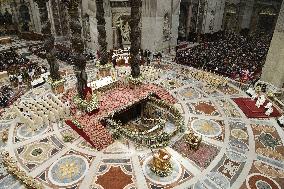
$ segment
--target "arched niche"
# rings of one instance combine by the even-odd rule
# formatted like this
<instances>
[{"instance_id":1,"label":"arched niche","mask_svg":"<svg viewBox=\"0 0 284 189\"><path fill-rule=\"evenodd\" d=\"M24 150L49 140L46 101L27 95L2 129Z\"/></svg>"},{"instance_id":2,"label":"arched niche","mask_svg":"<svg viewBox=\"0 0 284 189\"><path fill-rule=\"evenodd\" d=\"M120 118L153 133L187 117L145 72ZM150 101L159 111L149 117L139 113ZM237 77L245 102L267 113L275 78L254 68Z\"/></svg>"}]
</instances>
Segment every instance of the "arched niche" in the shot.
<instances>
[{"instance_id":1,"label":"arched niche","mask_svg":"<svg viewBox=\"0 0 284 189\"><path fill-rule=\"evenodd\" d=\"M263 6L265 7L261 8L258 14L258 19L257 30L260 32L270 33L273 32L273 28L274 28L277 17L277 13L276 9L272 6Z\"/></svg>"},{"instance_id":2,"label":"arched niche","mask_svg":"<svg viewBox=\"0 0 284 189\"><path fill-rule=\"evenodd\" d=\"M223 29L227 31L237 31L238 27L238 10L237 5L233 4L230 4L226 3L224 12L223 23Z\"/></svg>"}]
</instances>

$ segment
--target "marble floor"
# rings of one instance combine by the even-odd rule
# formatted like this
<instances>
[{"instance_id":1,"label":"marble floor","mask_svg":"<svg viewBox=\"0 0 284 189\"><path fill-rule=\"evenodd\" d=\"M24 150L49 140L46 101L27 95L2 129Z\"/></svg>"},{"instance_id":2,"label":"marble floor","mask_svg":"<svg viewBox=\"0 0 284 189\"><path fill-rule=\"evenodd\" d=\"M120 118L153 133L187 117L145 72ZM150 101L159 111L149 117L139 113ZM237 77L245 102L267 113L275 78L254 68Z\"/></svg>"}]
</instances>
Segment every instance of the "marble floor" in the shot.
<instances>
[{"instance_id":1,"label":"marble floor","mask_svg":"<svg viewBox=\"0 0 284 189\"><path fill-rule=\"evenodd\" d=\"M205 83L194 79L188 74L190 68L174 64L169 62L157 65L144 73L148 81L165 87L178 101L175 106L183 113L186 130L191 130L203 137L203 141L197 151L189 151L187 147L182 133L173 138L170 145L166 148L172 157L173 172L167 177L161 178L152 173L148 165L151 158L151 150L136 145L129 141L122 139L116 141L107 148L101 151L96 151L63 122L43 127L34 133L17 119L2 119L0 123L0 133L8 128L8 142L0 142L0 150L9 152L18 162L18 166L40 182L44 184L45 188L116 189L168 189L172 188L179 189L236 189L240 188L263 189L280 189L284 187L284 132L278 125L275 119L248 119L233 101L233 97L244 97L248 96L232 83L225 88L212 89L207 87ZM7 172L1 161L0 166L0 189L8 189L25 188L22 184ZM67 77L66 87L73 87L76 81L74 75L70 74ZM96 70L92 65L88 70L89 78L95 78ZM76 138L71 142L64 142L63 137L67 133ZM120 68L117 75L124 75L129 73L129 68ZM32 97L31 91L23 96L22 100ZM51 92L47 85L41 90L45 93Z\"/></svg>"}]
</instances>

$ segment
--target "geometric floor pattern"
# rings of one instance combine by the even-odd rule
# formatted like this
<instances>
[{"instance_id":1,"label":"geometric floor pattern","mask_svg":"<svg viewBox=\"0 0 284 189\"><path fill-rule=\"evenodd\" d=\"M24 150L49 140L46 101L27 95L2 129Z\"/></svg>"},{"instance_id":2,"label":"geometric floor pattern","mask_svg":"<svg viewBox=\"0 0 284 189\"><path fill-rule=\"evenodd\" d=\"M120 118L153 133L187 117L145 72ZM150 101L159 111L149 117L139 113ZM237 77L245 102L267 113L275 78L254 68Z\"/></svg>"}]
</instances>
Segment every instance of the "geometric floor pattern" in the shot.
<instances>
[{"instance_id":1,"label":"geometric floor pattern","mask_svg":"<svg viewBox=\"0 0 284 189\"><path fill-rule=\"evenodd\" d=\"M197 189L244 189L248 188L255 189L277 189L284 188L284 133L274 118L266 119L250 119L246 117L231 98L247 97L247 95L230 82L227 88L212 89L208 88L205 83L192 79L188 73L189 68L173 64L154 65L160 78L151 80L148 76L150 81L165 87L178 101L176 105L185 118L186 130L191 130L201 135L203 139L202 143L196 153L187 150L182 133L172 139L170 146L166 148L173 157L173 173L168 177L160 178L150 172L147 164L152 152L148 149L142 148L124 139L116 141L107 148L101 151L95 150L63 122L48 126L35 133L31 133L23 124L18 124L17 120L2 120L0 124L0 132L7 128L9 129L9 137L6 143L0 142L0 151L7 150L18 162L18 166L30 175L43 183L46 188L117 189L156 189L169 188L182 189L188 188ZM15 178L8 174L0 159L0 188L8 189L25 188ZM62 134L67 132L74 134L75 140L71 142L64 142ZM68 86L74 86L75 76L71 74L68 78ZM87 75L95 78L96 70L91 65ZM128 68L119 68L119 74L129 74ZM39 154L34 153L36 149L41 149Z\"/></svg>"}]
</instances>

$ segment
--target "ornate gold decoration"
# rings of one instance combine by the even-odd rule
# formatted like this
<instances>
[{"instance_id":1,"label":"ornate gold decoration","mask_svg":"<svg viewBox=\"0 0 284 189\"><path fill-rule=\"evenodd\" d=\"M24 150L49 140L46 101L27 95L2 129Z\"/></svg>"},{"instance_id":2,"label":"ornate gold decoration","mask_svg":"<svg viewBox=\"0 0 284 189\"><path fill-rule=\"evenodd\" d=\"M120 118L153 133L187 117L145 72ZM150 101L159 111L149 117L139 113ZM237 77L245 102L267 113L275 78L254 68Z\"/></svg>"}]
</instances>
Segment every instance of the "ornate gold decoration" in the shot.
<instances>
[{"instance_id":1,"label":"ornate gold decoration","mask_svg":"<svg viewBox=\"0 0 284 189\"><path fill-rule=\"evenodd\" d=\"M262 15L275 16L276 14L276 12L274 8L269 6L264 8L260 11L260 13L258 14Z\"/></svg>"},{"instance_id":2,"label":"ornate gold decoration","mask_svg":"<svg viewBox=\"0 0 284 189\"><path fill-rule=\"evenodd\" d=\"M164 177L168 176L172 171L172 166L170 161L171 157L171 155L164 149L160 149L155 153L153 154L153 158L151 162L150 161L150 166L152 171L159 176Z\"/></svg>"},{"instance_id":3,"label":"ornate gold decoration","mask_svg":"<svg viewBox=\"0 0 284 189\"><path fill-rule=\"evenodd\" d=\"M62 178L60 179L68 178L70 179L71 178L78 173L79 169L75 162L69 162L69 161L61 165L60 166L60 175Z\"/></svg>"},{"instance_id":4,"label":"ornate gold decoration","mask_svg":"<svg viewBox=\"0 0 284 189\"><path fill-rule=\"evenodd\" d=\"M190 149L191 150L198 150L199 147L202 140L202 137L200 137L191 132L191 133L186 134L185 137L186 142Z\"/></svg>"}]
</instances>

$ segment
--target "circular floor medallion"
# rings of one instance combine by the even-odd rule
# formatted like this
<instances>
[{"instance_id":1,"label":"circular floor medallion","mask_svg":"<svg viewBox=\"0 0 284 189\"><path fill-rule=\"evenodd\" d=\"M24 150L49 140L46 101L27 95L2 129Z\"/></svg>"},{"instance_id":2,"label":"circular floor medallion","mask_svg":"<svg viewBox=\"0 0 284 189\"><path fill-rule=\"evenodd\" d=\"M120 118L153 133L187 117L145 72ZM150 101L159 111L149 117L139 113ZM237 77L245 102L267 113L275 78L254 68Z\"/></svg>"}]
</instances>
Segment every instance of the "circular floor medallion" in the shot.
<instances>
[{"instance_id":1,"label":"circular floor medallion","mask_svg":"<svg viewBox=\"0 0 284 189\"><path fill-rule=\"evenodd\" d=\"M279 189L281 188L277 182L270 178L266 176L259 174L251 174L251 175L247 177L246 182L247 187L250 189Z\"/></svg>"},{"instance_id":2,"label":"circular floor medallion","mask_svg":"<svg viewBox=\"0 0 284 189\"><path fill-rule=\"evenodd\" d=\"M192 122L191 126L193 130L194 131L201 135L209 137L215 137L220 135L222 131L222 129L220 125L216 122L211 120L197 119Z\"/></svg>"},{"instance_id":3,"label":"circular floor medallion","mask_svg":"<svg viewBox=\"0 0 284 189\"><path fill-rule=\"evenodd\" d=\"M35 131L31 129L31 128L24 124L18 128L17 131L17 136L21 137L19 138L27 139L37 136L38 136L44 133L48 130L48 126L44 125L36 130Z\"/></svg>"},{"instance_id":4,"label":"circular floor medallion","mask_svg":"<svg viewBox=\"0 0 284 189\"><path fill-rule=\"evenodd\" d=\"M53 163L49 170L48 175L49 178L51 182L57 185L62 186L68 186L76 183L84 177L89 167L88 162L84 157L77 155L68 155L64 157Z\"/></svg>"},{"instance_id":5,"label":"circular floor medallion","mask_svg":"<svg viewBox=\"0 0 284 189\"><path fill-rule=\"evenodd\" d=\"M156 175L150 168L149 164L153 157L151 155L144 161L143 166L143 171L146 177L153 182L158 184L165 185L173 183L177 181L182 175L182 168L179 162L173 159L171 159L172 166L173 168L172 172L169 176L165 177L161 177Z\"/></svg>"}]
</instances>

